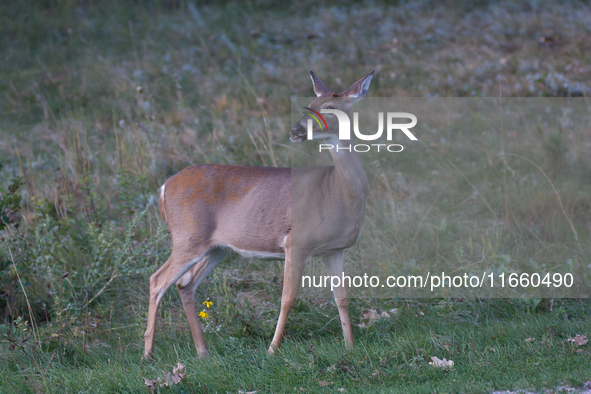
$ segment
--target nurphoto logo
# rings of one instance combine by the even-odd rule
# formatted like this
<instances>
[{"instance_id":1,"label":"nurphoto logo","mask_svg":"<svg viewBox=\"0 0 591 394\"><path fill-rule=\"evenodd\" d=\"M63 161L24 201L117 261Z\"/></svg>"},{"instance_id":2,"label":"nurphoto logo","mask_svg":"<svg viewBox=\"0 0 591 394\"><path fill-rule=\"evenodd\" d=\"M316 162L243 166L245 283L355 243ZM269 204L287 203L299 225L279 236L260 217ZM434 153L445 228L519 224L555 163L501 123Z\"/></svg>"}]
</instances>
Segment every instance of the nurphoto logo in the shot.
<instances>
[{"instance_id":1,"label":"nurphoto logo","mask_svg":"<svg viewBox=\"0 0 591 394\"><path fill-rule=\"evenodd\" d=\"M339 140L351 140L351 123L348 115L343 111L335 109L321 109L319 112L308 107L302 107L312 112L307 114L313 119L308 119L307 124L307 138L313 140L313 121L314 119L322 131L328 131L327 123L322 114L332 114L337 117L339 128ZM405 112L386 112L386 137L387 141L392 141L393 135L393 131L398 130L402 131L410 140L414 141L418 140L415 136L409 129L417 125L417 119L415 115ZM361 132L359 128L359 116L358 112L353 112L353 131L356 137L364 141L375 141L382 137L384 130L384 112L378 112L378 130L373 134L368 135ZM382 147L389 152L395 153L403 151L403 146L399 144L360 144L356 144L352 146L354 150L361 153L371 151L373 146L379 152ZM350 150L350 147L340 147L337 145L325 143L319 145L319 151L336 149L338 151L343 149ZM401 118L409 119L411 123L394 123L394 119L403 119Z\"/></svg>"}]
</instances>

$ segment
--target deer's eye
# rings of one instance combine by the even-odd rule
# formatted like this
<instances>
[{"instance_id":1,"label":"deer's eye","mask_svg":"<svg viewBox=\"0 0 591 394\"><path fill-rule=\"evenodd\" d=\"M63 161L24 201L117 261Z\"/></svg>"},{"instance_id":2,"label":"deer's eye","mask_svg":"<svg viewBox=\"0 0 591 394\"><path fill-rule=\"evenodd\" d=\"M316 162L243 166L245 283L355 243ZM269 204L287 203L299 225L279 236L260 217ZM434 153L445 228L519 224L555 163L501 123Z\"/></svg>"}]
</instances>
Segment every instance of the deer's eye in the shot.
<instances>
[{"instance_id":1,"label":"deer's eye","mask_svg":"<svg viewBox=\"0 0 591 394\"><path fill-rule=\"evenodd\" d=\"M335 109L335 107L331 105L330 105L326 107L324 108L326 109Z\"/></svg>"}]
</instances>

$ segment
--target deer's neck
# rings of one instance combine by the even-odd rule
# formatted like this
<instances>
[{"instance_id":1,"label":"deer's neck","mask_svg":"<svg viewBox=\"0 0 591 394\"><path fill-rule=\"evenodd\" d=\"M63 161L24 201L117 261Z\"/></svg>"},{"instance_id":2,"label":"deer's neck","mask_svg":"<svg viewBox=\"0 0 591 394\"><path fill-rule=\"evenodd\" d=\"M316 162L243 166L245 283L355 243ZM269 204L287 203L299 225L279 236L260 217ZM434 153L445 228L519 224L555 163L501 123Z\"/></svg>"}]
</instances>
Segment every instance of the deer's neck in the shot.
<instances>
[{"instance_id":1,"label":"deer's neck","mask_svg":"<svg viewBox=\"0 0 591 394\"><path fill-rule=\"evenodd\" d=\"M335 184L342 188L353 204L361 201L364 203L369 190L369 184L361 162L355 151L351 140L339 140L337 136L331 136L326 142L334 146L330 151L334 164L335 169L334 174L335 180Z\"/></svg>"}]
</instances>

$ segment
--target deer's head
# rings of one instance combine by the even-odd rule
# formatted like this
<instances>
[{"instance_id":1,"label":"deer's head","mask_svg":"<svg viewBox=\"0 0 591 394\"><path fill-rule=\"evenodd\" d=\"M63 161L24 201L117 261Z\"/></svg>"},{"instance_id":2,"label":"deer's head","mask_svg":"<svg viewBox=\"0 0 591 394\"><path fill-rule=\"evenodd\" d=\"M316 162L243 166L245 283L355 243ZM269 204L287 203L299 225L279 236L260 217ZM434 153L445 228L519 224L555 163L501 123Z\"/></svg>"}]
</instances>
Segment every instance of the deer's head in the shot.
<instances>
[{"instance_id":1,"label":"deer's head","mask_svg":"<svg viewBox=\"0 0 591 394\"><path fill-rule=\"evenodd\" d=\"M366 96L375 70L371 73L354 83L347 89L341 93L335 93L330 90L323 81L310 70L310 76L312 80L314 91L317 96L305 109L309 112L304 115L292 126L289 139L293 142L302 142L307 140L307 134L308 120L312 119L313 133L314 139L326 139L339 134L339 123L336 115L329 113L320 113L324 110L339 110L344 112L349 115L353 104L362 99Z\"/></svg>"}]
</instances>

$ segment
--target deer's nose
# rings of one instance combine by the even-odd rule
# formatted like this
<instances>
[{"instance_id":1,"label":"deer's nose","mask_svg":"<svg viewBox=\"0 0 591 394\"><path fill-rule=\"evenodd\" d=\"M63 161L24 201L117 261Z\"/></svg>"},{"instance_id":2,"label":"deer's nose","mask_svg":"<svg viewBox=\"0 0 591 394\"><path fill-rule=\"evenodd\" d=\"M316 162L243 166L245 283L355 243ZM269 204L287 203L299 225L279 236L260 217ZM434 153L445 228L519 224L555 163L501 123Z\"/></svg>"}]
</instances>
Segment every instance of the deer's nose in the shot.
<instances>
[{"instance_id":1,"label":"deer's nose","mask_svg":"<svg viewBox=\"0 0 591 394\"><path fill-rule=\"evenodd\" d=\"M305 128L298 123L294 125L293 125L290 132L292 136L299 136L305 133Z\"/></svg>"},{"instance_id":2,"label":"deer's nose","mask_svg":"<svg viewBox=\"0 0 591 394\"><path fill-rule=\"evenodd\" d=\"M302 142L306 140L305 128L298 123L293 126L292 126L290 134L290 140L294 142Z\"/></svg>"}]
</instances>

